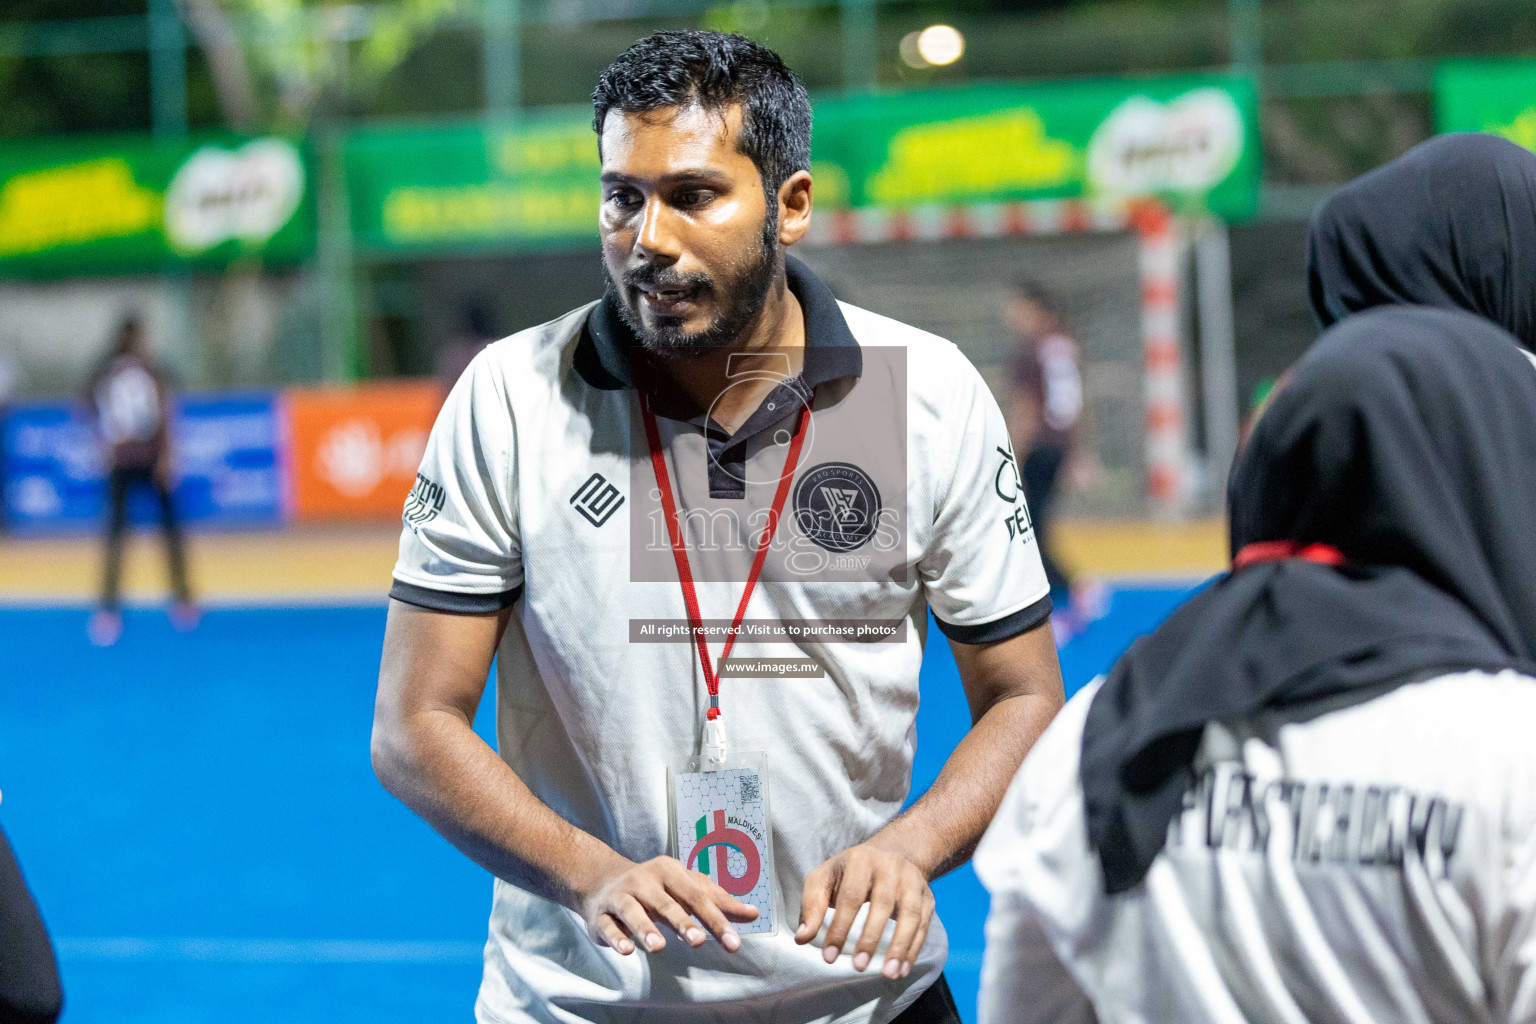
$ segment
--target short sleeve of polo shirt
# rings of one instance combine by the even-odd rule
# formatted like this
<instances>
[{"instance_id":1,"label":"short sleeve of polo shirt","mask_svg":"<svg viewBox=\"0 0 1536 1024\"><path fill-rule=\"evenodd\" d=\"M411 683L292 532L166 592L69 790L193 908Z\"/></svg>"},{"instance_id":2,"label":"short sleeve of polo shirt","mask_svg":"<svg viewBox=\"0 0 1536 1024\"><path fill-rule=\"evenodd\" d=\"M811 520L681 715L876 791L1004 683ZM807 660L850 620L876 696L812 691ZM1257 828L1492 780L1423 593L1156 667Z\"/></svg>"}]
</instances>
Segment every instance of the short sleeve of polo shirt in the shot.
<instances>
[{"instance_id":1,"label":"short sleeve of polo shirt","mask_svg":"<svg viewBox=\"0 0 1536 1024\"><path fill-rule=\"evenodd\" d=\"M512 605L521 593L523 578L518 524L515 428L509 398L493 361L493 352L488 350L477 357L452 389L433 426L415 485L405 505L398 560L393 573L391 598L433 610L461 613L493 612Z\"/></svg>"},{"instance_id":2,"label":"short sleeve of polo shirt","mask_svg":"<svg viewBox=\"0 0 1536 1024\"><path fill-rule=\"evenodd\" d=\"M1027 509L1005 422L997 402L975 368L962 358L944 424L952 428L935 438L940 450L930 453L931 464L949 473L940 473L931 544L918 565L931 607L940 629L953 641L974 644L992 643L1015 636L1041 623L1052 611L1048 584Z\"/></svg>"}]
</instances>

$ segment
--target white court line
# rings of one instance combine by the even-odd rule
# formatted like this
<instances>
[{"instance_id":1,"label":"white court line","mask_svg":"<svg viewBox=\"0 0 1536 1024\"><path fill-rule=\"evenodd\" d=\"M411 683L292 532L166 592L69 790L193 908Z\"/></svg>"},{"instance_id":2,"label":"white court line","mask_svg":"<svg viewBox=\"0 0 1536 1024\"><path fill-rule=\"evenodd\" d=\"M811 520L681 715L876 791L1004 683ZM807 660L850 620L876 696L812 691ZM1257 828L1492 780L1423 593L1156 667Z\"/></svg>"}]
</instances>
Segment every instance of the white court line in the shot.
<instances>
[{"instance_id":1,"label":"white court line","mask_svg":"<svg viewBox=\"0 0 1536 1024\"><path fill-rule=\"evenodd\" d=\"M479 942L445 941L408 941L296 939L229 939L182 937L77 937L56 939L56 947L63 960L81 962L145 962L190 961L219 963L334 964L435 964L479 962L485 945Z\"/></svg>"}]
</instances>

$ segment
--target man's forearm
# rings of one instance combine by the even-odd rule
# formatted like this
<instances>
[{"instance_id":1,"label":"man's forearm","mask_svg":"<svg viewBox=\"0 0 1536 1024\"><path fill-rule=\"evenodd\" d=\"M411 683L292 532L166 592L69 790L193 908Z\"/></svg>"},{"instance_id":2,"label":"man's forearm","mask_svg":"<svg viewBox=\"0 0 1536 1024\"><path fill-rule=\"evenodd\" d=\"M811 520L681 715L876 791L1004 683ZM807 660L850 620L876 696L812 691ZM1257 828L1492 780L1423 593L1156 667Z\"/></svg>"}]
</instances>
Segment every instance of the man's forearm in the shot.
<instances>
[{"instance_id":1,"label":"man's forearm","mask_svg":"<svg viewBox=\"0 0 1536 1024\"><path fill-rule=\"evenodd\" d=\"M1024 757L1061 707L1061 698L1052 694L1025 693L1000 700L985 711L948 759L932 787L918 802L878 832L870 842L896 849L923 870L930 881L968 860L1000 805L1006 791Z\"/></svg>"},{"instance_id":2,"label":"man's forearm","mask_svg":"<svg viewBox=\"0 0 1536 1024\"><path fill-rule=\"evenodd\" d=\"M542 802L472 728L493 659L512 614L510 607L491 613L444 613L391 600L386 627L374 721L371 759L382 783L463 852L504 881L564 905L581 916L592 939L625 955L664 948L667 942L658 925L668 926L690 946L700 946L711 932L729 952L740 948L741 940L731 923L755 920L758 911L675 858L661 855L638 864L567 822Z\"/></svg>"},{"instance_id":3,"label":"man's forearm","mask_svg":"<svg viewBox=\"0 0 1536 1024\"><path fill-rule=\"evenodd\" d=\"M536 797L503 760L473 730L469 722L449 709L419 710L390 725L375 727L373 766L384 785L453 844L493 874L524 889L576 910L579 898L598 880L627 860L597 839L567 822Z\"/></svg>"}]
</instances>

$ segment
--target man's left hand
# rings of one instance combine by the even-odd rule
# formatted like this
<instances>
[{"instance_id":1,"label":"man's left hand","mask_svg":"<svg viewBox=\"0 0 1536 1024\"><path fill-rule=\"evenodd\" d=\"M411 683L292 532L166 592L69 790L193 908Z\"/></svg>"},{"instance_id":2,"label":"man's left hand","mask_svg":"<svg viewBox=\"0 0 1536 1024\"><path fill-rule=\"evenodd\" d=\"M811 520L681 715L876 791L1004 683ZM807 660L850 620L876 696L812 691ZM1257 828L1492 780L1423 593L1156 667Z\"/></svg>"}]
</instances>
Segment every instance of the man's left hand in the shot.
<instances>
[{"instance_id":1,"label":"man's left hand","mask_svg":"<svg viewBox=\"0 0 1536 1024\"><path fill-rule=\"evenodd\" d=\"M906 977L923 946L936 905L926 873L905 854L880 846L877 838L844 851L816 868L807 876L802 897L801 921L794 938L801 945L811 941L818 934L828 906L836 908L824 942L824 959L830 964L838 958L860 907L868 901L869 908L854 954L854 968L861 972L868 967L889 920L894 916L897 924L881 972L886 978Z\"/></svg>"}]
</instances>

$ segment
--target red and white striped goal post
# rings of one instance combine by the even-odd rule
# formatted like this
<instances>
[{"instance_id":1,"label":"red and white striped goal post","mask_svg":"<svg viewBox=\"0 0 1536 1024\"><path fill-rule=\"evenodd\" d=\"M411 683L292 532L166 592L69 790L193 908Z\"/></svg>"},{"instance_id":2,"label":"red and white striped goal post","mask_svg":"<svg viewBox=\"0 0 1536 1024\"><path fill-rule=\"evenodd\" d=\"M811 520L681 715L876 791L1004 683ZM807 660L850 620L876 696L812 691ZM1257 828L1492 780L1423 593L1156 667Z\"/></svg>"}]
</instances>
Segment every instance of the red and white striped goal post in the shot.
<instances>
[{"instance_id":1,"label":"red and white striped goal post","mask_svg":"<svg viewBox=\"0 0 1536 1024\"><path fill-rule=\"evenodd\" d=\"M1135 232L1139 240L1139 257L1147 472L1145 485L1155 513L1172 516L1180 511L1187 465L1186 414L1182 345L1179 330L1180 253L1179 232L1169 209L1154 199L1123 201L1052 200L888 209L841 210L817 215L802 245L821 246L1024 236L1043 236L1091 232Z\"/></svg>"}]
</instances>

